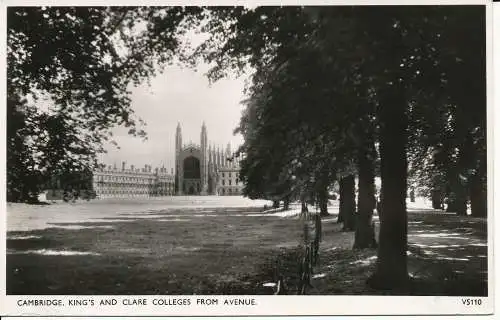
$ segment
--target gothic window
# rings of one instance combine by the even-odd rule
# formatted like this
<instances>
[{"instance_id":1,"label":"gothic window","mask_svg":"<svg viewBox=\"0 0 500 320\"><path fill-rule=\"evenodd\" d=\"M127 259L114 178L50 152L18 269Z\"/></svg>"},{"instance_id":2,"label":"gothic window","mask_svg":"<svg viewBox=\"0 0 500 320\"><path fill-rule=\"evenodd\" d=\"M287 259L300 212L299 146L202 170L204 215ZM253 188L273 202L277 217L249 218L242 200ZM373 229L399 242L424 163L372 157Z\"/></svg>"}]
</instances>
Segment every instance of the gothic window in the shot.
<instances>
[{"instance_id":1,"label":"gothic window","mask_svg":"<svg viewBox=\"0 0 500 320\"><path fill-rule=\"evenodd\" d=\"M185 158L183 165L184 163L184 178L187 179L200 179L201 176L200 171L200 160L192 156Z\"/></svg>"},{"instance_id":2,"label":"gothic window","mask_svg":"<svg viewBox=\"0 0 500 320\"><path fill-rule=\"evenodd\" d=\"M232 181L231 180L228 181L230 186L231 184L232 186Z\"/></svg>"}]
</instances>

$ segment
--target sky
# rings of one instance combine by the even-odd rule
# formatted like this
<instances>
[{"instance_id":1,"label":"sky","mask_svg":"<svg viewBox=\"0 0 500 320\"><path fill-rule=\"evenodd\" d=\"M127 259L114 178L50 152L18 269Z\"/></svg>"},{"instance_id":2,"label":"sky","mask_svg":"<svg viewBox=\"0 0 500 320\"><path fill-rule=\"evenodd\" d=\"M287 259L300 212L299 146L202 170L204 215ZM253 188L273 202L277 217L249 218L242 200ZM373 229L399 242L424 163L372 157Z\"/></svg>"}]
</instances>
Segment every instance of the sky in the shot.
<instances>
[{"instance_id":1,"label":"sky","mask_svg":"<svg viewBox=\"0 0 500 320\"><path fill-rule=\"evenodd\" d=\"M100 161L105 164L120 167L122 161L126 161L128 166L143 167L147 163L154 168L164 166L169 170L174 167L175 155L175 135L177 124L181 123L183 143L187 145L190 141L199 145L202 122L206 123L208 143L225 149L229 142L233 150L243 142L242 137L233 135L233 131L238 125L244 106L240 103L244 98L243 90L245 78L222 79L210 86L203 70L197 71L176 66L167 67L164 73L151 80L150 86L146 84L132 89L132 107L136 115L146 122L145 130L148 135L148 140L144 141L139 137L128 136L126 128L121 127L115 128L112 133L120 149L110 144L105 145L108 153L100 156Z\"/></svg>"}]
</instances>

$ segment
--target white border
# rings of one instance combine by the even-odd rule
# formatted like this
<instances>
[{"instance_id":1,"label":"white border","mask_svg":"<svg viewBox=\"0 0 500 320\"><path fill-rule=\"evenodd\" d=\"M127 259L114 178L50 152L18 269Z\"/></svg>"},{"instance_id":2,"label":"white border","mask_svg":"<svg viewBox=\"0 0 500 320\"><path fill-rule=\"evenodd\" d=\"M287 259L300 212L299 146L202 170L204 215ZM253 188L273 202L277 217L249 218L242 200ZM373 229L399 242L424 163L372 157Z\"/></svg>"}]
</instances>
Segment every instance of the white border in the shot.
<instances>
[{"instance_id":1,"label":"white border","mask_svg":"<svg viewBox=\"0 0 500 320\"><path fill-rule=\"evenodd\" d=\"M493 174L498 178L498 170L494 172L493 151L498 159L497 150L493 145L494 141L493 127L498 123L498 113L494 113L493 105L493 66L498 75L500 71L499 63L493 65L493 38L492 26L494 20L497 28L496 34L500 34L500 9L498 4L494 13L497 18L492 20L492 4L488 1L443 0L439 1L422 0L418 1L347 1L307 1L313 5L388 5L392 4L411 5L450 4L454 5L467 4L486 4L487 10L486 18L487 30L487 53L488 133L488 255L489 297L482 297L482 305L478 307L465 307L460 299L469 297L443 297L387 296L238 296L238 298L254 298L256 306L235 306L227 307L221 304L214 306L202 306L196 304L196 298L217 298L222 301L227 298L236 298L227 296L6 296L5 276L0 276L0 313L15 316L85 316L89 315L110 316L210 316L223 315L227 316L278 315L300 316L313 315L443 315L474 314L492 314L494 305L493 300L494 295L493 280L498 281L493 268L493 237L494 233L493 208L494 187ZM186 5L186 1L150 1L140 4L135 1L98 1L94 0L77 3L73 1L27 1L5 0L0 8L0 21L6 21L6 6L25 5L123 5ZM115 299L120 303L113 307L17 307L17 300L30 298L45 299L61 299L67 304L68 299L93 299L97 301L104 298ZM0 219L0 248L0 274L6 275L6 246L5 157L5 139L0 139L0 203L4 219ZM227 1L217 1L217 5L226 5L243 4L248 6L282 4L292 5L305 4L301 1ZM152 301L156 298L180 298L191 299L191 306L153 306ZM0 66L5 70L6 47L6 23L1 23L0 38ZM143 298L148 300L148 306L131 307L122 305L120 301L129 298ZM0 111L5 112L6 94L5 72L1 76L0 94L3 98L0 103ZM0 118L0 131L5 134L6 124L5 113ZM189 5L215 5L210 1L190 1ZM495 53L499 54L500 46L495 44Z\"/></svg>"},{"instance_id":2,"label":"white border","mask_svg":"<svg viewBox=\"0 0 500 320\"><path fill-rule=\"evenodd\" d=\"M249 316L263 315L268 316L286 315L291 316L348 315L366 316L367 315L466 315L489 314L493 311L493 299L482 297L482 304L478 307L470 307L463 304L462 299L474 297L402 296L228 296L212 295L210 296L31 296L7 296L4 301L6 306L5 313L11 316L30 316L41 315L64 316L86 316L90 315L109 316ZM61 300L65 307L17 307L18 301L24 299L35 299L44 299ZM156 299L164 299L172 301L176 299L189 299L191 305L163 306L152 305ZM68 307L68 299L93 299L97 305L84 307ZM255 300L255 305L249 306L231 306L223 304L225 299L231 300L235 298ZM147 306L128 306L123 303L128 299L147 299ZM197 299L218 299L218 305L209 306L197 304ZM101 299L116 299L118 305L112 306L98 306Z\"/></svg>"},{"instance_id":3,"label":"white border","mask_svg":"<svg viewBox=\"0 0 500 320\"><path fill-rule=\"evenodd\" d=\"M485 0L390 0L306 0L230 0L189 0L185 1L179 0L147 0L139 3L133 0L112 0L108 1L102 0L44 0L40 1L34 0L3 0L3 5L8 6L75 6L111 6L115 5L138 6L154 5L161 6L175 5L182 6L190 5L191 6L224 6L241 5L249 7L263 5L358 5L452 5L483 5L481 4L491 5L491 1Z\"/></svg>"},{"instance_id":4,"label":"white border","mask_svg":"<svg viewBox=\"0 0 500 320\"><path fill-rule=\"evenodd\" d=\"M0 223L0 313L2 313L2 299L6 294L6 233L7 227L6 190L6 138L0 138L0 218L1 216ZM6 89L7 85L6 76L6 61L7 57L6 42L7 19L5 6L1 5L0 8L0 31L0 70L2 70L0 77L0 137L7 137L6 118L6 100L7 94Z\"/></svg>"}]
</instances>

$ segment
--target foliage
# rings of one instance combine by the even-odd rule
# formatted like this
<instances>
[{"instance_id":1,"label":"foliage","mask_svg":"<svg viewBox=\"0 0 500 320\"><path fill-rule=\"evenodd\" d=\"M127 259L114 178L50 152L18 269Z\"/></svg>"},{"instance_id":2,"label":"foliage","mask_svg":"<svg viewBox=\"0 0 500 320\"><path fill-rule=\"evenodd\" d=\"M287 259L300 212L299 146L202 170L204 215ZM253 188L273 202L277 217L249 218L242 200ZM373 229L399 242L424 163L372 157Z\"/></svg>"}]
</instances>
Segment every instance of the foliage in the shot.
<instances>
[{"instance_id":1,"label":"foliage","mask_svg":"<svg viewBox=\"0 0 500 320\"><path fill-rule=\"evenodd\" d=\"M198 55L214 65L209 75L215 81L233 69L240 70L249 65L254 71L249 91L250 102L239 127L246 141L241 151L247 154L247 162L240 172L248 193L275 190L277 181L302 195L316 191L316 183L324 177L330 185L337 176L341 177L355 173L356 156L373 153L373 145L378 146L381 158L382 204L378 273L383 280L378 285L392 286L406 281L406 199L408 160L414 184L417 174L434 183L443 180L455 198L465 199L463 184L472 174L464 174L464 169L478 167L481 162L481 146L486 146L480 132L485 132L483 117L474 115L467 119L471 99L463 96L472 73L475 82L484 72L484 67L479 63L484 39L474 40L472 47L456 38L469 26L484 35L484 8L476 7L466 13L463 7L393 7L260 7L253 9L240 8L213 10L212 15L220 19L205 25L212 36L198 49ZM471 83L475 97L484 96L481 85ZM370 219L364 219L366 225L365 232L371 231ZM256 160L259 164L259 170L248 170ZM375 168L376 159L369 155L370 167ZM369 172L366 179L373 181ZM368 192L364 198L371 201ZM368 210L364 215L370 217Z\"/></svg>"},{"instance_id":2,"label":"foliage","mask_svg":"<svg viewBox=\"0 0 500 320\"><path fill-rule=\"evenodd\" d=\"M7 56L8 118L18 120L7 128L8 166L14 169L8 175L8 201L27 201L26 192L18 192L27 184L30 193L35 194L44 180L54 171L92 167L97 153L103 152L103 142L111 139L111 128L117 124L129 128L129 134L145 138L144 121L136 118L130 106L129 88L156 75L159 70L173 59L179 44L179 37L187 31L186 22L193 19L201 12L201 8L187 7L9 7L7 11Z\"/></svg>"},{"instance_id":3,"label":"foliage","mask_svg":"<svg viewBox=\"0 0 500 320\"><path fill-rule=\"evenodd\" d=\"M419 70L426 70L422 80L429 86L440 88L439 92L429 90L417 92L409 109L410 123L410 143L409 147L410 173L416 186L420 187L424 194L429 195L434 190L441 190L449 199L461 194L463 204L467 200L464 188L471 188L476 176L486 176L486 172L481 166L486 160L486 119L485 34L484 7L475 7L465 11L454 8L436 10L442 15L433 17L432 30L423 30L434 37L427 36L427 56L423 60L420 51L413 58L419 60ZM485 185L481 185L479 192L486 193ZM457 40L457 35L461 35L461 39ZM475 195L471 194L471 202ZM429 106L423 108L419 105Z\"/></svg>"}]
</instances>

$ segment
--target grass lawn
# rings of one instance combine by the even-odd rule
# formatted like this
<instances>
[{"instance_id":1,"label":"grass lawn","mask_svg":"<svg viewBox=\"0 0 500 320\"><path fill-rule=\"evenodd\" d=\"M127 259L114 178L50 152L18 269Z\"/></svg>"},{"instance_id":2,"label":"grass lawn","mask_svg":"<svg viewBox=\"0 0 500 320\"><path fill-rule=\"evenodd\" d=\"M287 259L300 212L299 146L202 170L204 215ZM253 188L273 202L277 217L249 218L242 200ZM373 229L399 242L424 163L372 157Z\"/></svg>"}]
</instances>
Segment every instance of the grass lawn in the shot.
<instances>
[{"instance_id":1,"label":"grass lawn","mask_svg":"<svg viewBox=\"0 0 500 320\"><path fill-rule=\"evenodd\" d=\"M298 273L297 262L301 254L302 224L294 217L283 217L263 212L263 206L211 207L180 207L160 208L115 214L77 221L52 222L43 228L9 231L7 237L7 294L138 294L271 294L273 290L263 284L276 281L276 261L280 259L281 271L292 294L297 283ZM404 294L427 295L487 295L487 271L486 220L423 211L409 213L409 270L415 280L414 285L408 292L378 292L369 290L364 284L376 261L376 252L372 250L352 251L354 233L342 232L335 215L323 219L324 240L321 244L320 259L308 294ZM39 216L47 211L56 212L57 206L39 207ZM30 218L20 215L27 222ZM22 221L16 221L16 225L22 225Z\"/></svg>"}]
</instances>

